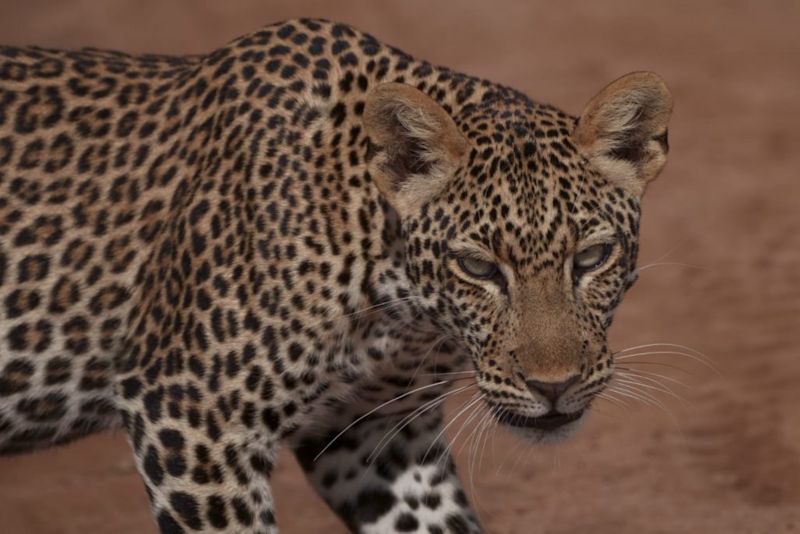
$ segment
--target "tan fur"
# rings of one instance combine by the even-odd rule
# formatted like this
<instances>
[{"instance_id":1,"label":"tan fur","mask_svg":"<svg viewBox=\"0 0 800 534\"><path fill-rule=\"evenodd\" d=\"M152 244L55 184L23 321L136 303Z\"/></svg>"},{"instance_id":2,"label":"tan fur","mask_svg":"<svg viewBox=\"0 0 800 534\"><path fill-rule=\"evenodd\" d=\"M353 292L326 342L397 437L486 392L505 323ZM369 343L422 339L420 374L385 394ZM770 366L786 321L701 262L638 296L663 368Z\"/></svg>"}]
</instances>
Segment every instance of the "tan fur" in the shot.
<instances>
[{"instance_id":1,"label":"tan fur","mask_svg":"<svg viewBox=\"0 0 800 534\"><path fill-rule=\"evenodd\" d=\"M410 86L398 83L386 83L379 86L370 93L365 105L364 122L368 134L374 143L383 149L374 162L376 183L381 191L401 214L409 213L434 196L441 190L458 165L467 148L467 142L452 119L442 107L420 91ZM386 164L395 157L416 157L420 162L432 165L428 172L398 176ZM423 150L413 155L399 153L408 148L409 141L417 143Z\"/></svg>"},{"instance_id":2,"label":"tan fur","mask_svg":"<svg viewBox=\"0 0 800 534\"><path fill-rule=\"evenodd\" d=\"M602 90L586 105L574 134L576 141L601 173L624 184L626 188L641 193L648 182L656 178L666 163L666 152L655 138L666 133L673 106L672 96L664 82L657 74L649 72L634 72L617 79ZM614 151L625 148L626 144L641 144L641 157L634 162L614 157Z\"/></svg>"},{"instance_id":3,"label":"tan fur","mask_svg":"<svg viewBox=\"0 0 800 534\"><path fill-rule=\"evenodd\" d=\"M537 319L520 321L517 338L518 346L515 350L519 366L525 376L534 377L543 382L561 382L581 372L581 362L585 359L581 346L580 330L574 319L574 315L569 302L565 299L563 288L553 281L544 280L528 284L519 294L518 308L520 317Z\"/></svg>"}]
</instances>

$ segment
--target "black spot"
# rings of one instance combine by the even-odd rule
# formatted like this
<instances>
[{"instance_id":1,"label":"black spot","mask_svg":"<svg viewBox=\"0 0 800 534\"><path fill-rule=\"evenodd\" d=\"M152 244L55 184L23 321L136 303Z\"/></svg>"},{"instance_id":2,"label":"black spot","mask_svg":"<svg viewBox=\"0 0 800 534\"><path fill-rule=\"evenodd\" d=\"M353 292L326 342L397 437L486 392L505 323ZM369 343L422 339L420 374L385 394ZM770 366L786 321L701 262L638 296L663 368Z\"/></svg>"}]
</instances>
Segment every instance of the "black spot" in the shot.
<instances>
[{"instance_id":1,"label":"black spot","mask_svg":"<svg viewBox=\"0 0 800 534\"><path fill-rule=\"evenodd\" d=\"M456 534L469 534L469 527L465 519L455 514L450 514L446 520L446 524L450 531Z\"/></svg>"},{"instance_id":2,"label":"black spot","mask_svg":"<svg viewBox=\"0 0 800 534\"><path fill-rule=\"evenodd\" d=\"M67 411L66 404L66 396L56 393L49 393L44 396L36 398L23 398L17 404L17 411L24 416L28 421L39 422L56 421L64 417Z\"/></svg>"},{"instance_id":3,"label":"black spot","mask_svg":"<svg viewBox=\"0 0 800 534\"><path fill-rule=\"evenodd\" d=\"M423 495L422 500L422 504L426 507L432 510L436 510L441 503L441 496L437 493L431 492Z\"/></svg>"},{"instance_id":4,"label":"black spot","mask_svg":"<svg viewBox=\"0 0 800 534\"><path fill-rule=\"evenodd\" d=\"M144 397L143 402L148 419L153 422L157 422L161 417L163 408L162 404L164 395L163 387L157 390L148 392Z\"/></svg>"},{"instance_id":5,"label":"black spot","mask_svg":"<svg viewBox=\"0 0 800 534\"><path fill-rule=\"evenodd\" d=\"M208 496L207 503L207 519L212 526L218 529L225 529L228 525L228 521L225 502L222 497L216 495Z\"/></svg>"},{"instance_id":6,"label":"black spot","mask_svg":"<svg viewBox=\"0 0 800 534\"><path fill-rule=\"evenodd\" d=\"M187 493L177 491L170 494L170 503L175 512L179 515L185 524L190 528L197 530L201 529L203 525L202 521L198 513L198 504L195 498Z\"/></svg>"},{"instance_id":7,"label":"black spot","mask_svg":"<svg viewBox=\"0 0 800 534\"><path fill-rule=\"evenodd\" d=\"M396 531L401 532L413 532L419 528L419 523L416 517L409 513L403 513L398 517L396 521L395 526Z\"/></svg>"},{"instance_id":8,"label":"black spot","mask_svg":"<svg viewBox=\"0 0 800 534\"><path fill-rule=\"evenodd\" d=\"M344 121L346 117L346 110L345 106L341 101L332 108L330 112L330 116L334 121L334 127L339 127Z\"/></svg>"},{"instance_id":9,"label":"black spot","mask_svg":"<svg viewBox=\"0 0 800 534\"><path fill-rule=\"evenodd\" d=\"M362 491L358 494L356 511L355 513L359 523L373 523L389 512L396 502L396 497L389 491L383 488L370 488Z\"/></svg>"},{"instance_id":10,"label":"black spot","mask_svg":"<svg viewBox=\"0 0 800 534\"><path fill-rule=\"evenodd\" d=\"M153 446L149 446L143 461L143 465L144 471L149 480L153 485L158 486L162 483L164 475L164 471L160 464L158 455L156 450Z\"/></svg>"},{"instance_id":11,"label":"black spot","mask_svg":"<svg viewBox=\"0 0 800 534\"><path fill-rule=\"evenodd\" d=\"M255 454L250 457L250 464L253 469L258 473L263 474L267 476L271 473L273 466L271 462L267 458L259 454Z\"/></svg>"},{"instance_id":12,"label":"black spot","mask_svg":"<svg viewBox=\"0 0 800 534\"><path fill-rule=\"evenodd\" d=\"M168 473L174 477L178 477L182 476L186 471L186 461L181 453L176 453L167 455L166 461L164 462Z\"/></svg>"},{"instance_id":13,"label":"black spot","mask_svg":"<svg viewBox=\"0 0 800 534\"><path fill-rule=\"evenodd\" d=\"M63 357L55 357L48 361L45 371L45 384L52 385L63 383L69 380L71 376L71 360ZM122 382L123 394L129 389L126 384L130 379L128 379ZM134 378L133 380L138 380Z\"/></svg>"},{"instance_id":14,"label":"black spot","mask_svg":"<svg viewBox=\"0 0 800 534\"><path fill-rule=\"evenodd\" d=\"M281 419L277 412L271 408L265 408L262 412L262 420L272 432L276 432L280 425Z\"/></svg>"},{"instance_id":15,"label":"black spot","mask_svg":"<svg viewBox=\"0 0 800 534\"><path fill-rule=\"evenodd\" d=\"M302 346L294 341L289 347L289 356L292 362L296 362L302 355L304 351Z\"/></svg>"},{"instance_id":16,"label":"black spot","mask_svg":"<svg viewBox=\"0 0 800 534\"><path fill-rule=\"evenodd\" d=\"M252 512L245 502L241 498L235 497L230 501L233 506L236 517L240 524L247 527L252 525L254 517Z\"/></svg>"},{"instance_id":17,"label":"black spot","mask_svg":"<svg viewBox=\"0 0 800 534\"><path fill-rule=\"evenodd\" d=\"M161 511L158 516L157 521L161 534L182 534L185 532L168 512L164 511Z\"/></svg>"}]
</instances>

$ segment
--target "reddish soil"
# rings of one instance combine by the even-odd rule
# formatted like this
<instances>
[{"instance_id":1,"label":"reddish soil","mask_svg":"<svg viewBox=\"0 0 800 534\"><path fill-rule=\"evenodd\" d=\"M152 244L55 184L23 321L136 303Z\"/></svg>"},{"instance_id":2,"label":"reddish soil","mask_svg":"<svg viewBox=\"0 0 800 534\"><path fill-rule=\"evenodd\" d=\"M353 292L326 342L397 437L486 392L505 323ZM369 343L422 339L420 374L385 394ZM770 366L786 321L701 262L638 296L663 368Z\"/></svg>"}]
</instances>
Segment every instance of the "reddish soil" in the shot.
<instances>
[{"instance_id":1,"label":"reddish soil","mask_svg":"<svg viewBox=\"0 0 800 534\"><path fill-rule=\"evenodd\" d=\"M666 410L640 404L626 409L603 401L574 440L557 447L528 447L499 432L484 452L481 464L470 469L469 445L460 450L461 469L489 533L734 533L767 534L800 532L800 209L800 68L800 4L791 1L643 2L438 2L414 1L356 2L103 0L5 0L0 21L0 42L65 47L88 45L142 52L195 53L209 50L262 24L296 16L320 16L352 23L420 57L514 86L575 113L603 84L628 71L646 68L663 74L674 92L677 105L671 131L672 152L667 170L648 192L643 225L642 266L651 263L621 308L612 333L617 348L665 340L697 348L715 362L719 376L693 360L674 355L637 357L638 361L659 361L683 370L644 364L638 368L689 381L691 387L676 390L686 405L661 394ZM57 450L0 459L0 529L5 533L154 532L145 497L123 436L101 435ZM342 526L309 489L291 456L283 455L274 485L283 533L345 532Z\"/></svg>"}]
</instances>

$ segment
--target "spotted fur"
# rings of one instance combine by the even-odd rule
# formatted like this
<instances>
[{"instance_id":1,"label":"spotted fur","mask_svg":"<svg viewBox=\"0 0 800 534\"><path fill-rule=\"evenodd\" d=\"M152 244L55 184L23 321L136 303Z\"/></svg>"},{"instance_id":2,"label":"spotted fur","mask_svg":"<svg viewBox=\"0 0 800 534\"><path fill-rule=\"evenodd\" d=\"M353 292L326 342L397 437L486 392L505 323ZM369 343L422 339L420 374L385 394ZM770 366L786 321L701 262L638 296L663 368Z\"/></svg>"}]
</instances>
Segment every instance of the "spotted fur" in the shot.
<instances>
[{"instance_id":1,"label":"spotted fur","mask_svg":"<svg viewBox=\"0 0 800 534\"><path fill-rule=\"evenodd\" d=\"M662 82L653 74L635 73L612 84L591 101L579 120L506 87L431 65L344 25L314 20L295 20L263 28L205 56L178 58L89 50L66 52L32 48L0 48L0 453L25 452L122 425L126 429L161 532L276 532L269 477L280 442L293 448L315 488L354 532L480 532L442 436L441 402L455 371L474 370L472 382L455 382L503 423L534 441L567 434L610 378L614 367L605 337L614 309L635 277L640 199L645 186L663 167L671 99ZM578 273L574 255L596 242L608 252L597 269ZM492 269L491 276L473 276L464 259Z\"/></svg>"}]
</instances>

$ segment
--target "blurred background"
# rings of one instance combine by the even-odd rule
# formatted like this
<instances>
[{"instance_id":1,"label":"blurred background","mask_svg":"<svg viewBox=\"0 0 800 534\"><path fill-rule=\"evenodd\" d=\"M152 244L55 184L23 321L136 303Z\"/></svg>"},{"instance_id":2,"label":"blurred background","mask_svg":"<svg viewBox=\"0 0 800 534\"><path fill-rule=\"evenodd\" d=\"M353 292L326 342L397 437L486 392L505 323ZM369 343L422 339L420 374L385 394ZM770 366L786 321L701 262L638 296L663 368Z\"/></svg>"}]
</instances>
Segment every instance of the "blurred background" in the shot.
<instances>
[{"instance_id":1,"label":"blurred background","mask_svg":"<svg viewBox=\"0 0 800 534\"><path fill-rule=\"evenodd\" d=\"M663 342L685 346L645 348L630 352L682 352L678 354L641 354L625 363L663 385L642 390L657 398L616 404L599 402L583 429L566 445L530 448L499 432L483 449L478 462L466 430L457 443L461 473L488 532L565 534L736 533L768 534L800 532L800 140L800 2L792 1L559 1L432 1L118 0L2 0L0 43L67 48L87 46L169 54L204 53L260 26L296 16L324 17L350 23L418 57L512 86L574 114L606 83L628 71L646 69L660 73L674 92L677 108L670 128L671 154L666 170L648 191L644 211L640 281L623 303L613 328L614 349ZM155 533L144 491L123 435L100 435L69 446L29 455L0 458L0 530L4 533ZM345 533L345 529L310 490L292 457L283 453L274 481L279 524L283 533Z\"/></svg>"}]
</instances>

